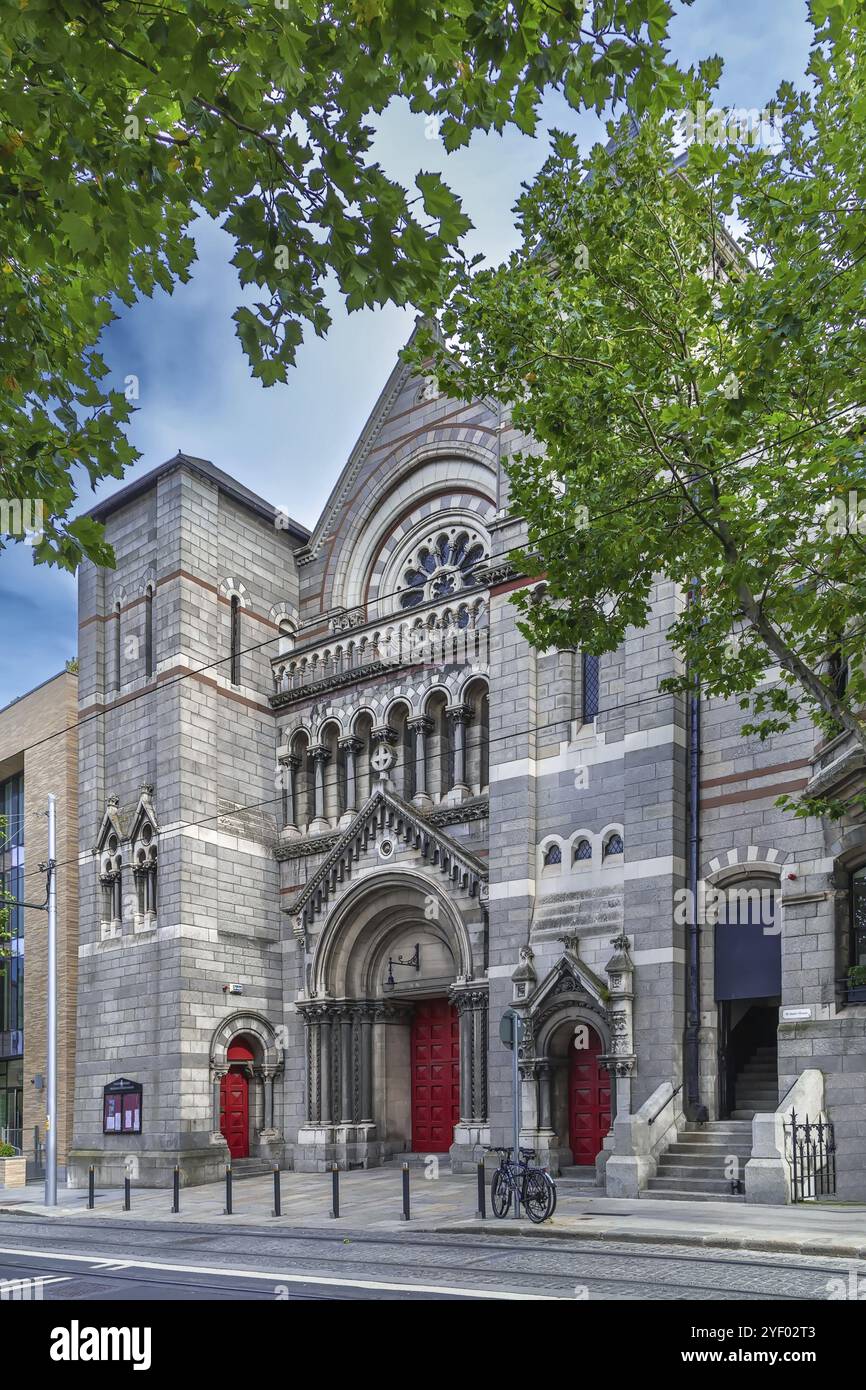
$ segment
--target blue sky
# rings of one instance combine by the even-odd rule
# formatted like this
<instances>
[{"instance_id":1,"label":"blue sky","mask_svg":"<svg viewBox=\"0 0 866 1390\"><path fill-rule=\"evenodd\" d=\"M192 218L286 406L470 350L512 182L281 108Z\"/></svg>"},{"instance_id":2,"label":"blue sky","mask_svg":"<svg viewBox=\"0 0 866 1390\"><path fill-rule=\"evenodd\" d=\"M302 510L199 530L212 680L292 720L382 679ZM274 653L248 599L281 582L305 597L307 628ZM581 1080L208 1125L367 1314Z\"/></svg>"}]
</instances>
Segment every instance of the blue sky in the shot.
<instances>
[{"instance_id":1,"label":"blue sky","mask_svg":"<svg viewBox=\"0 0 866 1390\"><path fill-rule=\"evenodd\" d=\"M229 238L213 223L197 224L198 257L190 284L132 307L105 333L104 353L119 386L130 373L140 378L140 401L129 433L143 457L120 483L112 481L81 497L82 510L181 450L208 458L308 526L312 526L413 324L413 313L390 308L347 315L337 297L330 303L335 323L325 341L312 337L299 349L298 364L287 384L266 390L251 378L230 318L239 300ZM512 130L502 136L475 136L469 147L448 156L439 141L425 138L425 120L396 105L383 115L373 153L392 176L409 186L418 170L439 170L460 197L475 226L468 245L495 263L516 244L512 208L522 181L532 178L546 156L548 126L575 131L585 149L604 133L595 115L575 115L560 98L550 98L536 139ZM718 101L727 106L764 108L782 79L801 80L807 60L810 35L805 0L696 0L692 8L679 9L671 30L671 50L683 65L718 51L726 62ZM50 568L33 566L30 548L19 544L0 551L0 707L53 674L76 652L75 580Z\"/></svg>"}]
</instances>

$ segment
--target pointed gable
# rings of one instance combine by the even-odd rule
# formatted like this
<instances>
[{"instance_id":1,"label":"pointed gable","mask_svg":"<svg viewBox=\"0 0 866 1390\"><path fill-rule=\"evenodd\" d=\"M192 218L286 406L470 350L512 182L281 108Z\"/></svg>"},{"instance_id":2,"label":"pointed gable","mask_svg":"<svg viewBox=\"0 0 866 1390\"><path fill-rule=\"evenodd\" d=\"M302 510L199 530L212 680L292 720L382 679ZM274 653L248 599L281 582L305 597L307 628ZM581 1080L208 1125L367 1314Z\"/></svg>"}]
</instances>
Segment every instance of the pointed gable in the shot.
<instances>
[{"instance_id":1,"label":"pointed gable","mask_svg":"<svg viewBox=\"0 0 866 1390\"><path fill-rule=\"evenodd\" d=\"M295 918L296 931L302 932L342 890L372 839L386 831L421 853L422 858L445 875L453 889L477 896L487 881L486 867L476 856L463 848L442 830L431 825L421 813L391 789L379 784L316 871L287 910Z\"/></svg>"},{"instance_id":2,"label":"pointed gable","mask_svg":"<svg viewBox=\"0 0 866 1390\"><path fill-rule=\"evenodd\" d=\"M497 510L499 467L499 410L487 402L464 403L438 395L434 380L417 375L401 360L396 364L330 496L308 545L297 552L301 575L301 616L306 622L368 604L377 598L377 586L389 564L400 562L393 552L394 544L411 541L411 534L425 516L442 508L453 513L452 520L485 529ZM375 621L381 616L377 609L369 615ZM419 331L417 324L409 343L415 340Z\"/></svg>"}]
</instances>

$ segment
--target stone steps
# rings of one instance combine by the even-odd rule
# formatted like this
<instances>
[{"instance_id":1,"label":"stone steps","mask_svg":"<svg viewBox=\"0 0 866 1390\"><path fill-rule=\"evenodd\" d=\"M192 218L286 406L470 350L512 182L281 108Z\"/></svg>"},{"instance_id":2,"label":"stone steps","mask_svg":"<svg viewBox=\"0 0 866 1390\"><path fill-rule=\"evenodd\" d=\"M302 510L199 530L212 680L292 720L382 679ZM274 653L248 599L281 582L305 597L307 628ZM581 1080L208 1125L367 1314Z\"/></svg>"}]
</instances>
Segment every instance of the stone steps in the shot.
<instances>
[{"instance_id":1,"label":"stone steps","mask_svg":"<svg viewBox=\"0 0 866 1390\"><path fill-rule=\"evenodd\" d=\"M641 1197L655 1200L688 1201L686 1202L703 1201L744 1202L743 1194L722 1193L681 1189L673 1190L653 1190L645 1189L640 1193Z\"/></svg>"},{"instance_id":2,"label":"stone steps","mask_svg":"<svg viewBox=\"0 0 866 1390\"><path fill-rule=\"evenodd\" d=\"M237 1159L232 1161L231 1165L233 1181L272 1174L274 1166L272 1162L255 1158Z\"/></svg>"}]
</instances>

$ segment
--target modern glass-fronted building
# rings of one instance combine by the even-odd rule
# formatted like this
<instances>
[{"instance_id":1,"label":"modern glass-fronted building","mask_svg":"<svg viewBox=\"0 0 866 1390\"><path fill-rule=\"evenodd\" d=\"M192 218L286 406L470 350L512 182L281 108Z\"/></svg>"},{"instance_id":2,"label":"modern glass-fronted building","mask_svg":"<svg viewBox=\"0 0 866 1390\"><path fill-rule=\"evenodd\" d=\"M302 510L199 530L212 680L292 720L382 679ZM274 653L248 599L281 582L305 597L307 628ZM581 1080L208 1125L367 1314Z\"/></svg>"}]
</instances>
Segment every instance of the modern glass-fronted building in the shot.
<instances>
[{"instance_id":1,"label":"modern glass-fronted building","mask_svg":"<svg viewBox=\"0 0 866 1390\"><path fill-rule=\"evenodd\" d=\"M23 1120L24 982L24 910L19 906L6 907L0 942L0 1139L21 1148ZM0 783L0 887L3 891L2 904L23 899L25 846L24 795L24 777L19 772Z\"/></svg>"}]
</instances>

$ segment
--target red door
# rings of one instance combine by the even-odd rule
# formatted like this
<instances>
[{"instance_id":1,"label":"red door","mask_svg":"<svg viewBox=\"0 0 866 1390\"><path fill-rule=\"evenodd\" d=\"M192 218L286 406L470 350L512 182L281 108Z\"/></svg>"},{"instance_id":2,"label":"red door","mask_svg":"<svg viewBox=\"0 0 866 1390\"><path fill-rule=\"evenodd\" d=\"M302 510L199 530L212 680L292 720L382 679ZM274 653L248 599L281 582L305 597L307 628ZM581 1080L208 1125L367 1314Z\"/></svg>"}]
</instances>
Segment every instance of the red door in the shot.
<instances>
[{"instance_id":1,"label":"red door","mask_svg":"<svg viewBox=\"0 0 866 1390\"><path fill-rule=\"evenodd\" d=\"M581 1049L572 1048L569 1084L569 1138L575 1165L592 1166L610 1128L611 1110L609 1073L597 1060L603 1049L601 1041L595 1030L589 1028L588 1047Z\"/></svg>"},{"instance_id":2,"label":"red door","mask_svg":"<svg viewBox=\"0 0 866 1390\"><path fill-rule=\"evenodd\" d=\"M446 999L427 1001L417 1006L413 1020L411 1041L412 1129L412 1151L418 1153L446 1153L453 1142L453 1127L459 1120L459 1028L457 1011Z\"/></svg>"},{"instance_id":3,"label":"red door","mask_svg":"<svg viewBox=\"0 0 866 1390\"><path fill-rule=\"evenodd\" d=\"M249 1099L248 1078L244 1070L233 1068L221 1079L221 1131L227 1142L231 1159L249 1157ZM235 1042L229 1048L227 1058L230 1063L247 1063L253 1060L253 1052L244 1042Z\"/></svg>"}]
</instances>

